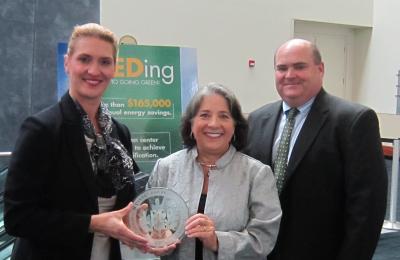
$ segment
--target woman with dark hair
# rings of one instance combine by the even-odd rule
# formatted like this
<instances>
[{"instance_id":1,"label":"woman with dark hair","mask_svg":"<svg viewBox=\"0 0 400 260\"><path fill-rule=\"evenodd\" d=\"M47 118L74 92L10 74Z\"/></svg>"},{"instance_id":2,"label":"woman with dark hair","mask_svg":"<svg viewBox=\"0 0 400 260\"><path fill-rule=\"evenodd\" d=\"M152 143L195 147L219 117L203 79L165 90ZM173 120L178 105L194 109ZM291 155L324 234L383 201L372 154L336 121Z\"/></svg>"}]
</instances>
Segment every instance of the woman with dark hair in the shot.
<instances>
[{"instance_id":1,"label":"woman with dark hair","mask_svg":"<svg viewBox=\"0 0 400 260\"><path fill-rule=\"evenodd\" d=\"M221 85L214 83L210 83L198 91L191 101L182 120L181 134L186 148L158 161L155 166L148 183L148 187L167 187L180 194L188 204L190 217L186 223L185 230L186 236L176 248L165 252L164 259L264 259L274 246L278 231L281 215L281 211L275 181L270 167L238 151L245 146L247 137L247 123L242 114L240 105L232 92Z\"/></svg>"}]
</instances>

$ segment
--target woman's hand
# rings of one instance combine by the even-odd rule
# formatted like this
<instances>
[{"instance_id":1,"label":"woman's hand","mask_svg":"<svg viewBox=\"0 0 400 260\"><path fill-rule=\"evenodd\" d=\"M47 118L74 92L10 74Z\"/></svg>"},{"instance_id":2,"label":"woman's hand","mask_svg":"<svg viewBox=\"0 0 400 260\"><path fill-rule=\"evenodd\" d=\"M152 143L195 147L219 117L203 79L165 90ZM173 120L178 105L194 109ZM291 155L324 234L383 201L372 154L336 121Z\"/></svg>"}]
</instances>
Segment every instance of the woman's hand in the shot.
<instances>
[{"instance_id":1,"label":"woman's hand","mask_svg":"<svg viewBox=\"0 0 400 260\"><path fill-rule=\"evenodd\" d=\"M146 238L135 233L129 229L125 222L133 206L131 201L125 208L115 211L113 211L91 216L90 226L89 227L91 232L98 232L114 238L120 240L124 244L131 248L136 247L143 251L148 251L148 242Z\"/></svg>"},{"instance_id":2,"label":"woman's hand","mask_svg":"<svg viewBox=\"0 0 400 260\"><path fill-rule=\"evenodd\" d=\"M185 234L190 238L198 238L203 242L203 246L215 252L218 250L218 240L215 231L215 227L214 223L207 215L201 214L195 214L189 218L186 222L185 230Z\"/></svg>"},{"instance_id":3,"label":"woman's hand","mask_svg":"<svg viewBox=\"0 0 400 260\"><path fill-rule=\"evenodd\" d=\"M138 208L135 216L134 217L136 218L136 222L139 223L140 219L140 216L148 210L148 204L144 203L145 204L141 204ZM129 213L123 217L123 220L125 224L129 227L130 225L129 217ZM138 235L145 236L147 235L147 232L141 228L140 224L136 226L139 228L139 232ZM138 230L135 231L138 232Z\"/></svg>"},{"instance_id":4,"label":"woman's hand","mask_svg":"<svg viewBox=\"0 0 400 260\"><path fill-rule=\"evenodd\" d=\"M168 255L169 254L176 249L176 247L180 242L180 240L178 240L178 241L174 243L167 246L162 247L160 248L156 248L150 247L147 251L147 252L155 255L158 256Z\"/></svg>"}]
</instances>

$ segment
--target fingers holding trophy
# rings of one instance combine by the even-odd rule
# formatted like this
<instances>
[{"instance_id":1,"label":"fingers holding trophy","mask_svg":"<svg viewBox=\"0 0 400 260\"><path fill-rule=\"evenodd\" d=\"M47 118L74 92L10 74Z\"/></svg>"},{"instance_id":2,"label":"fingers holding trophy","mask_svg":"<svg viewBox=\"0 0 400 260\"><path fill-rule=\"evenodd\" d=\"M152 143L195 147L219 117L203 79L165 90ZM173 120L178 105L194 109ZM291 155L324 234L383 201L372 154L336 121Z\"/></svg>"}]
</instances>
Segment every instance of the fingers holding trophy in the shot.
<instances>
[{"instance_id":1,"label":"fingers holding trophy","mask_svg":"<svg viewBox=\"0 0 400 260\"><path fill-rule=\"evenodd\" d=\"M174 244L178 243L183 236L185 231L184 227L189 215L188 207L182 197L172 190L165 188L151 188L139 195L133 202L133 209L129 216L129 226L134 232L147 238L149 242L149 246L153 248L153 253L159 255L164 251L159 249L166 248L169 250L175 248Z\"/></svg>"}]
</instances>

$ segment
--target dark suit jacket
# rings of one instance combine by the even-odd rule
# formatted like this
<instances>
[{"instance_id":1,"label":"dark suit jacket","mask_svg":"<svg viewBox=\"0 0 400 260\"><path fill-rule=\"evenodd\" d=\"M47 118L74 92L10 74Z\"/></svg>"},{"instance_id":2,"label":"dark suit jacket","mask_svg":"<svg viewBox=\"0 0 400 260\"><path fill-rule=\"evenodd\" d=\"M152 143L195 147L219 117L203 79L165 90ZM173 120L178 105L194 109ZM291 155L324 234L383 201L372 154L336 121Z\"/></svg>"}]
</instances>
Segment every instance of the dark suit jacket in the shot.
<instances>
[{"instance_id":1,"label":"dark suit jacket","mask_svg":"<svg viewBox=\"0 0 400 260\"><path fill-rule=\"evenodd\" d=\"M328 94L322 89L315 100L293 148L287 170L287 181L283 188L280 198L283 214L277 244L268 259L278 260L328 260L332 259L363 260L371 259L378 241L384 217L386 205L387 177L382 150L377 117L374 111L361 105L351 103ZM282 101L263 106L249 115L249 142L245 152L268 165L272 164L272 148L276 127L282 108Z\"/></svg>"},{"instance_id":2,"label":"dark suit jacket","mask_svg":"<svg viewBox=\"0 0 400 260\"><path fill-rule=\"evenodd\" d=\"M48 259L58 260L63 259L90 259L93 238L93 234L88 232L91 215L98 213L98 204L94 176L83 132L80 116L71 97L67 93L59 103L25 120L22 125L9 168L4 197L5 205L4 219L6 231L11 235L18 237L13 249L13 260ZM114 120L115 126L111 135L117 136L132 155L132 149L129 130ZM117 195L116 210L125 206L134 198L135 192L133 185L126 185ZM119 241L113 240L110 259L120 259Z\"/></svg>"}]
</instances>

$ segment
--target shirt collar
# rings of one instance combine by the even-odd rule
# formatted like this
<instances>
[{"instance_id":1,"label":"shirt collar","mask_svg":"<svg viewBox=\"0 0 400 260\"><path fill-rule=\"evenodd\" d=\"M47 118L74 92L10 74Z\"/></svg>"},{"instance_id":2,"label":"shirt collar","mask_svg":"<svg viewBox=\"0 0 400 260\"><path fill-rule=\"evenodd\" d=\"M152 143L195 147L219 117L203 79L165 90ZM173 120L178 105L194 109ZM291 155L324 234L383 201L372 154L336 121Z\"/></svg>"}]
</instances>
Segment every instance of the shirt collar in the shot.
<instances>
[{"instance_id":1,"label":"shirt collar","mask_svg":"<svg viewBox=\"0 0 400 260\"><path fill-rule=\"evenodd\" d=\"M312 105L315 99L315 97L312 98L304 104L298 107L297 108L301 114L307 114L311 108ZM284 100L282 103L282 107L283 113L286 113L291 108Z\"/></svg>"}]
</instances>

